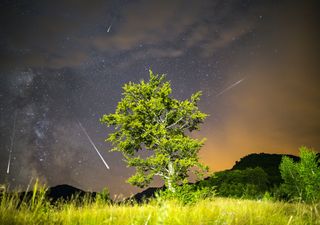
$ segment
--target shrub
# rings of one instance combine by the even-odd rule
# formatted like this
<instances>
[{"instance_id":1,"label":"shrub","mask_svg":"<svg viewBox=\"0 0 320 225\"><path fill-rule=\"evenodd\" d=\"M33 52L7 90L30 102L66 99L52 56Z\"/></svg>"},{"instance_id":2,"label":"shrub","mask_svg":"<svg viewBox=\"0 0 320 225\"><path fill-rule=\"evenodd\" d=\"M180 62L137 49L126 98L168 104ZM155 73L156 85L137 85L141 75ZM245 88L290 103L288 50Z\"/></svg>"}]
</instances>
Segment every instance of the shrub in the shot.
<instances>
[{"instance_id":1,"label":"shrub","mask_svg":"<svg viewBox=\"0 0 320 225\"><path fill-rule=\"evenodd\" d=\"M292 159L287 157L283 157L280 167L281 175L284 181L281 188L291 199L296 200L301 200L307 202L316 202L320 201L320 168L319 166L320 162L317 157L317 153L310 149L306 147L300 147L300 162L295 163Z\"/></svg>"},{"instance_id":2,"label":"shrub","mask_svg":"<svg viewBox=\"0 0 320 225\"><path fill-rule=\"evenodd\" d=\"M210 178L208 181L212 186L216 186L217 195L225 197L234 197L255 198L259 198L263 196L268 187L268 176L261 167L257 167L255 168L248 168L244 170L236 170L217 172L214 177Z\"/></svg>"},{"instance_id":3,"label":"shrub","mask_svg":"<svg viewBox=\"0 0 320 225\"><path fill-rule=\"evenodd\" d=\"M178 186L176 187L175 192L173 192L168 189L164 190L160 190L160 191L156 193L156 198L161 201L164 200L176 200L182 203L183 204L192 204L198 202L198 201L206 198L210 198L215 196L215 189L213 186L209 187L210 186L204 186L200 184L183 184L185 185Z\"/></svg>"},{"instance_id":4,"label":"shrub","mask_svg":"<svg viewBox=\"0 0 320 225\"><path fill-rule=\"evenodd\" d=\"M104 204L112 202L111 201L110 197L110 193L108 189L109 188L104 188L99 194L98 192L95 198L96 203Z\"/></svg>"}]
</instances>

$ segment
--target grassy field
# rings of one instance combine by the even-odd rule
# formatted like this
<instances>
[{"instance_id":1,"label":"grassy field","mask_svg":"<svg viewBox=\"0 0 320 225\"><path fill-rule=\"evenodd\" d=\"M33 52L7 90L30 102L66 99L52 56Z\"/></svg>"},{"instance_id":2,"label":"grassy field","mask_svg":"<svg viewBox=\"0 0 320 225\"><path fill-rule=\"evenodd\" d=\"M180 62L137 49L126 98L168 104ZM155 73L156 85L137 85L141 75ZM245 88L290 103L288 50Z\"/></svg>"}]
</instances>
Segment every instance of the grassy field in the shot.
<instances>
[{"instance_id":1,"label":"grassy field","mask_svg":"<svg viewBox=\"0 0 320 225\"><path fill-rule=\"evenodd\" d=\"M195 204L187 205L183 205L173 201L156 201L146 204L111 204L98 200L92 201L88 200L83 204L78 204L76 200L70 203L61 203L54 206L50 205L48 201L44 200L44 193L37 194L35 191L31 198L28 202L24 201L19 203L17 195L12 195L4 194L1 199L0 214L0 224L73 224L83 224L87 225L94 224L141 224L145 225L150 224L188 224L192 225L217 224L273 224L277 225L284 224L320 224L320 205L308 205L300 203L293 204L280 202L244 200L224 198L217 198L202 200Z\"/></svg>"}]
</instances>

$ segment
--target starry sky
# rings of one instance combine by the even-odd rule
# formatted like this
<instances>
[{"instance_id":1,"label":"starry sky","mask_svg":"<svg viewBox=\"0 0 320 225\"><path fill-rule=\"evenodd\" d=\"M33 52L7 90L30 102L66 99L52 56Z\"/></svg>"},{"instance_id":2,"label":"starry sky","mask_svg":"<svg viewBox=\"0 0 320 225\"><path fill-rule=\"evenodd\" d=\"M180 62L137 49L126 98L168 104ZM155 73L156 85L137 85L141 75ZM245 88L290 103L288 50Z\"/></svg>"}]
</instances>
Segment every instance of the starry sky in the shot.
<instances>
[{"instance_id":1,"label":"starry sky","mask_svg":"<svg viewBox=\"0 0 320 225\"><path fill-rule=\"evenodd\" d=\"M103 141L112 130L100 124L99 119L102 115L113 112L121 96L123 83L149 78L148 69L152 68L155 73L166 74L172 85L174 98L187 99L194 91L203 90L203 95L199 104L200 109L210 115L195 136L208 138L200 153L201 161L208 165L212 171L228 169L241 157L254 152L283 153L297 154L299 146L306 145L320 152L320 109L319 38L316 1L244 0L92 0L88 1L68 0L43 1L29 0L2 0L0 7L0 183L8 182L13 187L25 188L31 180L38 177L49 186L66 183L87 190L99 191L108 186L112 195L127 195L140 191L124 182L133 172L132 168L127 168L120 153L110 151L111 145ZM111 169L107 170L77 122L83 125ZM10 173L6 172L11 151Z\"/></svg>"}]
</instances>

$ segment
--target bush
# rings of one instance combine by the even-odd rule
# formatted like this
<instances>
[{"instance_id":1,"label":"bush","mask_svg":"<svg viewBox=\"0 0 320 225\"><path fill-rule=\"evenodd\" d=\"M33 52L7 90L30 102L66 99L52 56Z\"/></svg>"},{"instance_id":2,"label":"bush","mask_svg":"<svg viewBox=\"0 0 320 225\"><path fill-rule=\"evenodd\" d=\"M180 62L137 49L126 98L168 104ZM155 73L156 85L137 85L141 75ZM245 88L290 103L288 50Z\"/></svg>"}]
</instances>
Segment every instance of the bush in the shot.
<instances>
[{"instance_id":1,"label":"bush","mask_svg":"<svg viewBox=\"0 0 320 225\"><path fill-rule=\"evenodd\" d=\"M306 147L300 147L300 162L295 163L292 159L287 157L283 157L280 167L281 175L284 181L284 182L281 186L281 190L288 195L289 198L295 200L301 200L307 202L316 202L320 201L320 168L319 166L320 162L317 158L317 153Z\"/></svg>"},{"instance_id":2,"label":"bush","mask_svg":"<svg viewBox=\"0 0 320 225\"><path fill-rule=\"evenodd\" d=\"M261 167L253 168L248 168L244 170L236 170L217 172L214 177L210 178L207 182L213 186L216 186L217 195L225 197L236 197L241 198L239 197L248 198L261 198L268 189L268 176Z\"/></svg>"},{"instance_id":3,"label":"bush","mask_svg":"<svg viewBox=\"0 0 320 225\"><path fill-rule=\"evenodd\" d=\"M167 189L165 190L160 190L160 191L156 193L156 198L161 201L164 200L177 200L183 204L192 204L197 202L200 200L207 198L214 197L215 195L215 189L214 187L204 186L200 184L185 184L180 186L176 187L175 192L171 192L171 191Z\"/></svg>"},{"instance_id":4,"label":"bush","mask_svg":"<svg viewBox=\"0 0 320 225\"><path fill-rule=\"evenodd\" d=\"M110 197L110 193L108 189L109 188L105 188L99 193L97 193L96 197L95 201L96 199L96 203L104 204L112 202L111 201Z\"/></svg>"}]
</instances>

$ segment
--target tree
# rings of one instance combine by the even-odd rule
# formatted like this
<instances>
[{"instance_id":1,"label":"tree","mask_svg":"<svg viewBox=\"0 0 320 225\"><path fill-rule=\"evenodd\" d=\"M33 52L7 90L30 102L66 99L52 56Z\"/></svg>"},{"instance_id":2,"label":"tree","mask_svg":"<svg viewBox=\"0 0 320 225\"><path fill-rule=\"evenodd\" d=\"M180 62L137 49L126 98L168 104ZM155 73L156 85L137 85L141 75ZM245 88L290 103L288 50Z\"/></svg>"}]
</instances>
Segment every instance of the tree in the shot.
<instances>
[{"instance_id":1,"label":"tree","mask_svg":"<svg viewBox=\"0 0 320 225\"><path fill-rule=\"evenodd\" d=\"M207 115L198 109L197 102L200 100L201 92L194 93L189 100L180 101L170 96L172 89L169 81L165 81L165 75L156 75L149 69L150 79L147 83L143 80L139 83L130 82L123 86L123 97L116 107L115 113L105 115L101 118L101 122L114 127L114 132L110 134L107 140L111 142L114 147L111 151L118 151L122 153L129 167L136 167L136 173L128 179L128 182L139 187L144 187L150 184L155 176L160 176L164 181L169 190L174 191L177 184L187 180L188 173L193 168L192 172L203 172L207 168L198 161L198 152L205 141L189 137L186 133L199 129L199 125L203 122ZM148 152L146 157L142 157L140 153L144 151Z\"/></svg>"},{"instance_id":2,"label":"tree","mask_svg":"<svg viewBox=\"0 0 320 225\"><path fill-rule=\"evenodd\" d=\"M285 183L281 187L289 197L301 200L308 202L319 201L320 199L320 168L319 166L320 162L318 158L316 153L310 149L306 147L300 147L300 162L295 162L290 158L285 156L282 160L280 167L281 175Z\"/></svg>"},{"instance_id":3,"label":"tree","mask_svg":"<svg viewBox=\"0 0 320 225\"><path fill-rule=\"evenodd\" d=\"M210 186L216 186L217 195L227 197L240 197L253 198L260 197L267 191L269 182L267 173L260 167L254 168L247 168L243 170L229 170L217 172L214 175L214 176L206 180Z\"/></svg>"}]
</instances>

